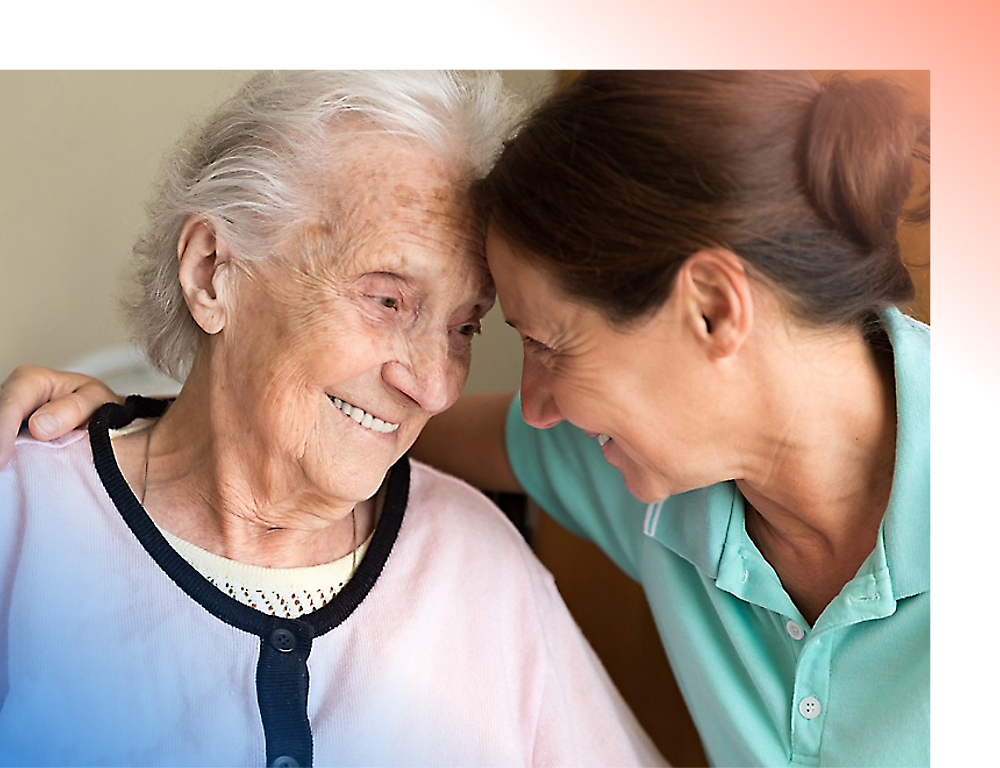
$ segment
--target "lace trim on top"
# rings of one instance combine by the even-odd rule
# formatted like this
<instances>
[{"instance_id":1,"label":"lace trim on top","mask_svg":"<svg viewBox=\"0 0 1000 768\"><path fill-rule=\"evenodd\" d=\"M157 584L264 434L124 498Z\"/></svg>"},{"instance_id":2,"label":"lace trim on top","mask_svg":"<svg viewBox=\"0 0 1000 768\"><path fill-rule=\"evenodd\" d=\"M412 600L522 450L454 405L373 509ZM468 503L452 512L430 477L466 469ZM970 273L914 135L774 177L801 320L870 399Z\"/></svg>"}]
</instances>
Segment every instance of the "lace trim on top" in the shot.
<instances>
[{"instance_id":1,"label":"lace trim on top","mask_svg":"<svg viewBox=\"0 0 1000 768\"><path fill-rule=\"evenodd\" d=\"M194 568L219 589L237 601L264 613L285 618L295 618L319 609L331 601L347 583L352 575L352 554L323 565L298 568L270 568L247 564L228 559L203 549L160 528L161 532L169 544ZM360 565L371 539L358 545L356 563Z\"/></svg>"}]
</instances>

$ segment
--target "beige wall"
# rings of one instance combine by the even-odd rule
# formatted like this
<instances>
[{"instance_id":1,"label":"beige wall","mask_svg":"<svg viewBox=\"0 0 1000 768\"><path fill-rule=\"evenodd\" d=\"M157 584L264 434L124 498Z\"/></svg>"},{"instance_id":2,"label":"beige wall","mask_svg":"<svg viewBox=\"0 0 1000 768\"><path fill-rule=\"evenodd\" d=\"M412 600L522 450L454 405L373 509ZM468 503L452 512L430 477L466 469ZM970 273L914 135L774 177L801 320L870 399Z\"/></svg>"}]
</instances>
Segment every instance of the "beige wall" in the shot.
<instances>
[{"instance_id":1,"label":"beige wall","mask_svg":"<svg viewBox=\"0 0 1000 768\"><path fill-rule=\"evenodd\" d=\"M222 99L245 77L246 72L4 72L0 72L0 101L4 106L4 119L0 124L0 234L0 380L16 364L29 361L57 367L69 366L100 351L127 342L128 334L120 319L116 303L133 239L142 224L144 203L162 157L187 127ZM469 389L516 388L521 354L515 336L495 311L487 320L485 335L477 340ZM511 87L526 97L541 95L553 80L551 71L503 72Z\"/></svg>"}]
</instances>

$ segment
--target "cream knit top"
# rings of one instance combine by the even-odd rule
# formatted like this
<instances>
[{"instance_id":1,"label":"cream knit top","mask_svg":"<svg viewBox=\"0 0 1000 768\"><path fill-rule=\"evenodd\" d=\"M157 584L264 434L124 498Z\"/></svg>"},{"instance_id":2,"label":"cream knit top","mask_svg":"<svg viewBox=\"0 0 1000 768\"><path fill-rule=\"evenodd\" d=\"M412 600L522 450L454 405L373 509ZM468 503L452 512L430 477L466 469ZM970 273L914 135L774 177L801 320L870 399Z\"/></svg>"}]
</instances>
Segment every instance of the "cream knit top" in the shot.
<instances>
[{"instance_id":1,"label":"cream knit top","mask_svg":"<svg viewBox=\"0 0 1000 768\"><path fill-rule=\"evenodd\" d=\"M372 537L358 545L356 559L350 554L332 562L311 567L289 568L271 568L247 564L225 558L177 537L161 528L161 532L169 544L203 576L219 589L240 602L267 614L288 618L295 618L314 611L327 604L346 584L353 574L352 566L360 564Z\"/></svg>"}]
</instances>

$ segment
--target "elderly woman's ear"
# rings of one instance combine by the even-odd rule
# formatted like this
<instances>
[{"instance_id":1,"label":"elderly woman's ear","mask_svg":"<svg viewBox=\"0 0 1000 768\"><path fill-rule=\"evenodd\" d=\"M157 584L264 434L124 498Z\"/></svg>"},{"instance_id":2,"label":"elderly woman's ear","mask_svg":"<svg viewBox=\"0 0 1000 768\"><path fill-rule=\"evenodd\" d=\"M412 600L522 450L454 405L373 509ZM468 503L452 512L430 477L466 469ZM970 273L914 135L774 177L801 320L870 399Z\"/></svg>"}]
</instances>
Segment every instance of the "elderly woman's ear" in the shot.
<instances>
[{"instance_id":1,"label":"elderly woman's ear","mask_svg":"<svg viewBox=\"0 0 1000 768\"><path fill-rule=\"evenodd\" d=\"M229 284L232 273L229 250L223 239L217 232L212 222L202 217L191 216L186 220L178 240L179 278L183 293L193 319L208 334L217 334L226 326Z\"/></svg>"}]
</instances>

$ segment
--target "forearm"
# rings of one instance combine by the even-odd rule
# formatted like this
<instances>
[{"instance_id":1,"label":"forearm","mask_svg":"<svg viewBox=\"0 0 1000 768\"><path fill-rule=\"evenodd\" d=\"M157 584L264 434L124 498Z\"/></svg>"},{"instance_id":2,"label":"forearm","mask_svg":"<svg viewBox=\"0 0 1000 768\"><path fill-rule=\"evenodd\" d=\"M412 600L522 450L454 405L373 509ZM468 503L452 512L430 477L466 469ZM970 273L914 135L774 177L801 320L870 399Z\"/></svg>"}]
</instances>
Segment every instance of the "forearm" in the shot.
<instances>
[{"instance_id":1,"label":"forearm","mask_svg":"<svg viewBox=\"0 0 1000 768\"><path fill-rule=\"evenodd\" d=\"M507 411L514 396L513 392L465 395L447 411L432 417L410 452L413 457L456 476L481 489L491 491L518 492L522 490L513 472L507 456L504 436Z\"/></svg>"}]
</instances>

